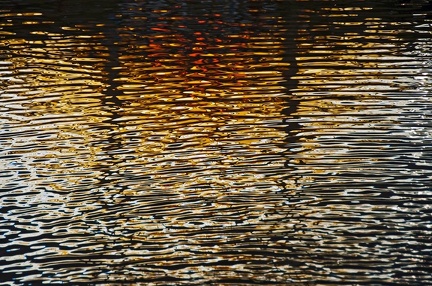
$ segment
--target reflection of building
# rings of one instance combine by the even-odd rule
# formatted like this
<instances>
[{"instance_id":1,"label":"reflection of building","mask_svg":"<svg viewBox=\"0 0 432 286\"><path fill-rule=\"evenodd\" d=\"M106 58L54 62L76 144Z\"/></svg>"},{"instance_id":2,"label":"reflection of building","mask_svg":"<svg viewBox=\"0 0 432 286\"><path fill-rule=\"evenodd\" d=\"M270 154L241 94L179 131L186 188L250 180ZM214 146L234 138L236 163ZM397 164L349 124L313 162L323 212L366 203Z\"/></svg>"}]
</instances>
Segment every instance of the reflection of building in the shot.
<instances>
[{"instance_id":1,"label":"reflection of building","mask_svg":"<svg viewBox=\"0 0 432 286\"><path fill-rule=\"evenodd\" d=\"M257 148L268 145L282 134L273 127L277 120L283 100L283 72L287 66L283 61L283 40L277 32L269 30L270 25L259 27L253 21L250 15L237 15L243 22L234 21L231 14L225 15L211 12L200 17L186 11L198 7L182 7L168 15L163 8L159 8L121 4L124 14L115 16L112 4L108 3L90 20L79 24L79 15L84 13L79 6L70 7L69 1L61 1L59 5L48 8L59 13L52 19L48 19L40 12L27 14L30 29L22 28L9 44L13 48L13 41L21 41L17 46L26 45L27 54L10 54L20 81L27 81L21 87L29 89L24 95L30 102L27 107L32 113L34 124L58 118L52 126L60 131L58 141L79 139L79 145L69 142L68 152L80 154L84 169L103 167L97 171L109 178L114 164L134 165L133 160L126 163L123 158L140 158L145 161L150 156L152 160L172 154L171 148L179 146L188 152L198 152L207 149L205 157L185 164L207 164L207 160L229 160L223 164L226 168L235 162L240 170L243 154L237 158L227 159L224 154L236 152L232 150L222 151L232 145L248 156L256 156ZM61 13L70 13L61 27L51 24L61 20ZM260 7L245 7L253 13L258 13ZM102 18L111 18L106 23ZM51 23L46 27L40 23ZM252 172L249 178L255 180ZM125 150L124 154L115 150Z\"/></svg>"},{"instance_id":2,"label":"reflection of building","mask_svg":"<svg viewBox=\"0 0 432 286\"><path fill-rule=\"evenodd\" d=\"M19 136L8 144L32 175L22 182L33 181L26 187L28 191L36 189L41 202L62 204L49 213L50 218L66 223L65 232L81 240L91 240L92 246L76 246L72 252L57 245L52 260L73 259L76 254L108 259L114 248L121 257L118 245L133 240L160 245L195 240L189 247L203 251L202 259L211 254L203 243L210 239L216 243L227 227L246 228L257 223L256 232L265 231L271 227L260 221L263 217L282 216L273 209L285 199L278 196L278 178L283 175L283 159L279 154L284 132L277 129L281 120L280 112L285 100L283 73L288 65L284 62L283 39L276 28L272 31L273 20L255 18L241 13L234 19L216 12L199 16L185 7L166 15L165 8L142 2L136 5L118 4L123 13L102 13L101 18L78 24L79 17L61 17L69 12L64 0L58 14L49 18L44 11L25 15L27 22L45 21L51 25L22 28L7 41L16 50L6 51L16 73L14 85L7 85L5 93L17 93L19 111L10 113L21 116L22 122L13 125ZM14 150L24 141L35 148L21 151ZM193 233L206 226L213 232L203 236ZM43 271L52 265L41 258L39 270ZM234 249L237 234L233 232L228 239ZM50 234L49 222L40 225ZM227 259L223 253L215 259Z\"/></svg>"},{"instance_id":3,"label":"reflection of building","mask_svg":"<svg viewBox=\"0 0 432 286\"><path fill-rule=\"evenodd\" d=\"M216 254L204 244L211 240L218 244L222 232L231 227L250 228L250 224L259 224L264 212L281 201L275 194L279 166L283 165L276 145L284 134L276 129L284 96L282 71L286 68L282 58L281 40L255 31L255 24L250 21L245 26L223 20L215 14L213 21L206 16L206 23L194 16L178 17L178 31L167 32L157 24L170 20L162 11L147 9L143 16L139 6L125 8L124 18L77 24L73 17L48 19L44 13L26 16L29 23L43 20L63 28L49 32L36 25L28 34L25 28L8 40L17 51L7 51L15 73L14 84L6 86L4 94L18 94L10 100L20 106L19 111L11 111L9 121L19 115L22 122L12 124L17 138L8 141L11 152L21 160L25 178L18 178L35 200L30 202L25 196L18 197L16 205L31 205L37 208L42 201L50 211L41 215L46 221L31 220L47 237L62 233L62 242L51 242L50 258L45 260L43 251L37 262L28 262L44 275L62 275L55 262L72 261L89 272L99 272L85 259L89 258L111 268L116 267L135 272L136 258L149 250L156 262L161 254L150 250L161 245L168 248L162 269L176 262L182 245L203 252L195 255L198 259L229 260L224 253ZM237 234L233 232L224 239L224 247L234 248ZM202 269L187 265L186 269L204 272L225 267L217 265ZM132 241L151 245L149 249L135 248ZM213 233L195 235L202 227L208 227ZM142 17L147 17L147 30L142 28ZM32 149L17 148L25 142ZM266 231L267 226L261 225L256 231ZM147 271L139 271L138 275L152 275ZM11 214L9 220L22 219ZM86 243L75 245L73 239ZM177 244L176 249L169 249L173 243ZM64 270L70 266L59 263ZM257 200L252 205L246 200ZM114 254L120 260L111 260ZM173 275L185 276L173 271Z\"/></svg>"},{"instance_id":4,"label":"reflection of building","mask_svg":"<svg viewBox=\"0 0 432 286\"><path fill-rule=\"evenodd\" d=\"M236 152L229 146L235 146L244 153L255 154L254 146L261 146L281 136L274 128L261 127L263 120L273 120L278 117L283 94L282 79L282 71L288 66L282 62L281 40L258 34L254 30L256 26L251 22L241 25L229 21L217 13L200 17L189 15L181 9L167 14L163 8L158 9L149 14L150 8L143 6L135 10L135 16L125 20L126 26L118 31L122 42L129 44L120 58L122 68L118 77L119 89L124 93L118 97L130 105L124 108L124 122L119 123L139 134L135 139L141 142L138 148L143 155L140 164L148 164L148 157L160 162L173 172L181 167L188 171L177 173L184 188L190 184L199 186L208 182L210 176L215 183L217 177L235 164L241 169L243 155L229 159ZM188 155L183 158L171 150L181 150L186 154L202 154L194 159ZM144 26L137 25L142 19L159 19ZM232 178L216 184L223 188L237 179ZM193 182L189 176L194 173L198 176ZM214 168L207 168L208 161L213 162ZM130 32L128 26L138 27ZM243 169L242 176L248 177ZM257 179L251 174L250 180ZM216 193L219 187L213 188Z\"/></svg>"},{"instance_id":5,"label":"reflection of building","mask_svg":"<svg viewBox=\"0 0 432 286\"><path fill-rule=\"evenodd\" d=\"M412 267L429 259L428 248L421 244L430 231L421 223L429 192L428 138L429 70L424 68L421 77L410 65L428 52L421 39L406 22L407 13L401 8L402 16L373 11L378 3L345 3L334 1L186 1L173 5L164 1L101 1L99 8L70 1L13 8L18 0L9 5L11 21L1 27L1 53L7 59L1 63L0 134L3 189L0 204L5 210L4 237L11 242L4 253L9 264L1 271L20 275L14 282L54 282L100 283L166 281L202 284L221 283L321 283L393 283L395 276L428 274ZM419 21L418 30L429 32ZM421 48L409 52L409 45Z\"/></svg>"}]
</instances>

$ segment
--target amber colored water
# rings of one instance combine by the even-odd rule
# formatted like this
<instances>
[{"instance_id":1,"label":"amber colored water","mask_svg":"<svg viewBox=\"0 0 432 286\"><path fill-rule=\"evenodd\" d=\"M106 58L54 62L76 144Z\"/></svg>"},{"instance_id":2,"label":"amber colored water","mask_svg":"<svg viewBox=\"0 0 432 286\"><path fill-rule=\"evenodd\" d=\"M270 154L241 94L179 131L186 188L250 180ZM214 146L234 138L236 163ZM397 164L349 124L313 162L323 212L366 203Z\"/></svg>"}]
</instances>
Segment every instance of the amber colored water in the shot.
<instances>
[{"instance_id":1,"label":"amber colored water","mask_svg":"<svg viewBox=\"0 0 432 286\"><path fill-rule=\"evenodd\" d=\"M0 0L0 285L432 285L432 94L432 6L429 1L401 1L223 0L219 1L61 0L52 1Z\"/></svg>"}]
</instances>

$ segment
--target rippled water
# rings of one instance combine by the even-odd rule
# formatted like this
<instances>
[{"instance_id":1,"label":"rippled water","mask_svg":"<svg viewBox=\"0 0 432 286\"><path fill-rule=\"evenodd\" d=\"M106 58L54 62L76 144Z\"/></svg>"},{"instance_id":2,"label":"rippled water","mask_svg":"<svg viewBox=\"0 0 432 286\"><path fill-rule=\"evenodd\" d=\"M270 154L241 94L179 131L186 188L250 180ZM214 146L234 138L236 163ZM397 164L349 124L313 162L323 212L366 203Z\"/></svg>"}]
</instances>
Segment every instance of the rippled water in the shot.
<instances>
[{"instance_id":1,"label":"rippled water","mask_svg":"<svg viewBox=\"0 0 432 286\"><path fill-rule=\"evenodd\" d=\"M190 285L432 285L432 221L431 217L432 109L432 6L426 1L250 1L142 1L138 0L102 1L0 1L0 281L1 285L77 284Z\"/></svg>"}]
</instances>

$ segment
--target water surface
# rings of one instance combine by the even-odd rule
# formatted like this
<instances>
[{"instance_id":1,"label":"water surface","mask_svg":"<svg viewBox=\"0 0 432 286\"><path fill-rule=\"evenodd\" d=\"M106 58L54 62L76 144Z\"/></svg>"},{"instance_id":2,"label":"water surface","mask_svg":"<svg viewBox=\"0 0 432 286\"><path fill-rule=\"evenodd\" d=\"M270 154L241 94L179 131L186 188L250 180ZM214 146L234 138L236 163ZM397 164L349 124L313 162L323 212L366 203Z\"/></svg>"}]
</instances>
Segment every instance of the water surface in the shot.
<instances>
[{"instance_id":1,"label":"water surface","mask_svg":"<svg viewBox=\"0 0 432 286\"><path fill-rule=\"evenodd\" d=\"M1 285L77 284L180 285L432 285L431 164L432 16L429 1L206 1L46 1L0 1L0 281Z\"/></svg>"}]
</instances>

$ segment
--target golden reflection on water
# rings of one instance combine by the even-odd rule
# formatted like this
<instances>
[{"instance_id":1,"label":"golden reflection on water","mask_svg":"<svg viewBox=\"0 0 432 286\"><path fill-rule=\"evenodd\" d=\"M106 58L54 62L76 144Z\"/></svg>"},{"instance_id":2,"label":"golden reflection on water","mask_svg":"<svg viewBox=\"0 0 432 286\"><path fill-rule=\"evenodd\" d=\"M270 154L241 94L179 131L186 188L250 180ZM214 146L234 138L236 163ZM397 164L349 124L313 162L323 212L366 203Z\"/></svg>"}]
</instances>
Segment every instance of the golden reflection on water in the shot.
<instances>
[{"instance_id":1,"label":"golden reflection on water","mask_svg":"<svg viewBox=\"0 0 432 286\"><path fill-rule=\"evenodd\" d=\"M28 178L35 183L20 190L20 194L42 186L47 193L62 194L63 207L77 213L95 209L99 199L87 198L87 206L76 205L73 189L96 188L103 190L103 197L127 196L131 200L145 196L150 193L170 195L185 201L169 204L173 209L164 222L179 226L193 222L198 214L203 225L225 225L207 214L215 211L219 217L236 213L224 209L235 204L241 206L245 197L254 198L277 191L278 168L285 162L278 154L285 133L277 129L286 97L282 72L290 65L283 61L283 45L279 37L273 38L271 33L256 34L253 25L242 28L243 34L221 34L221 38L214 38L198 30L190 38L167 27L149 27L155 34L143 36L126 26L118 29L115 43L112 35L92 34L93 27L62 27L62 34L39 31L30 32L44 40L13 39L7 45L21 50L21 54L11 56L8 61L14 74L2 94L19 105L20 112L11 112L9 116L19 115L21 120L12 127L16 134L31 133L23 139L33 149L9 152L25 158L23 167L33 174ZM211 208L195 208L190 217L181 218L182 204L189 210L187 201L198 197L200 201L211 201ZM196 25L212 25L214 31L231 24L220 20L208 21L198 19ZM269 199L254 206L257 214L279 202ZM181 18L170 19L166 21L178 21L181 29L194 30L181 24ZM8 147L13 150L21 143L19 137ZM139 219L139 228L155 227Z\"/></svg>"},{"instance_id":2,"label":"golden reflection on water","mask_svg":"<svg viewBox=\"0 0 432 286\"><path fill-rule=\"evenodd\" d=\"M425 67L426 40L409 41L413 33L426 34L429 30L424 26L413 30L408 20L387 18L374 4L334 5L329 1L311 4L307 1L229 2L237 8L227 9L214 2L214 11L204 7L206 3L187 1L169 8L165 2L105 3L104 8L87 11L65 2L53 8L60 16L36 12L2 13L8 20L0 23L0 105L1 182L6 190L1 198L1 207L8 208L3 220L13 222L4 236L18 235L7 247L9 265L2 269L6 274L22 268L21 279L31 281L116 282L122 280L147 281L168 279L199 284L215 281L294 282L303 283L318 280L336 284L378 281L393 282L395 266L402 272L411 264L388 264L393 252L399 251L408 260L420 263L429 257L422 252L413 256L398 245L421 245L410 225L418 222L422 206L407 190L413 182L425 192L428 185L427 148L428 125L424 119L428 114L429 69ZM81 22L81 14L99 16Z\"/></svg>"}]
</instances>

